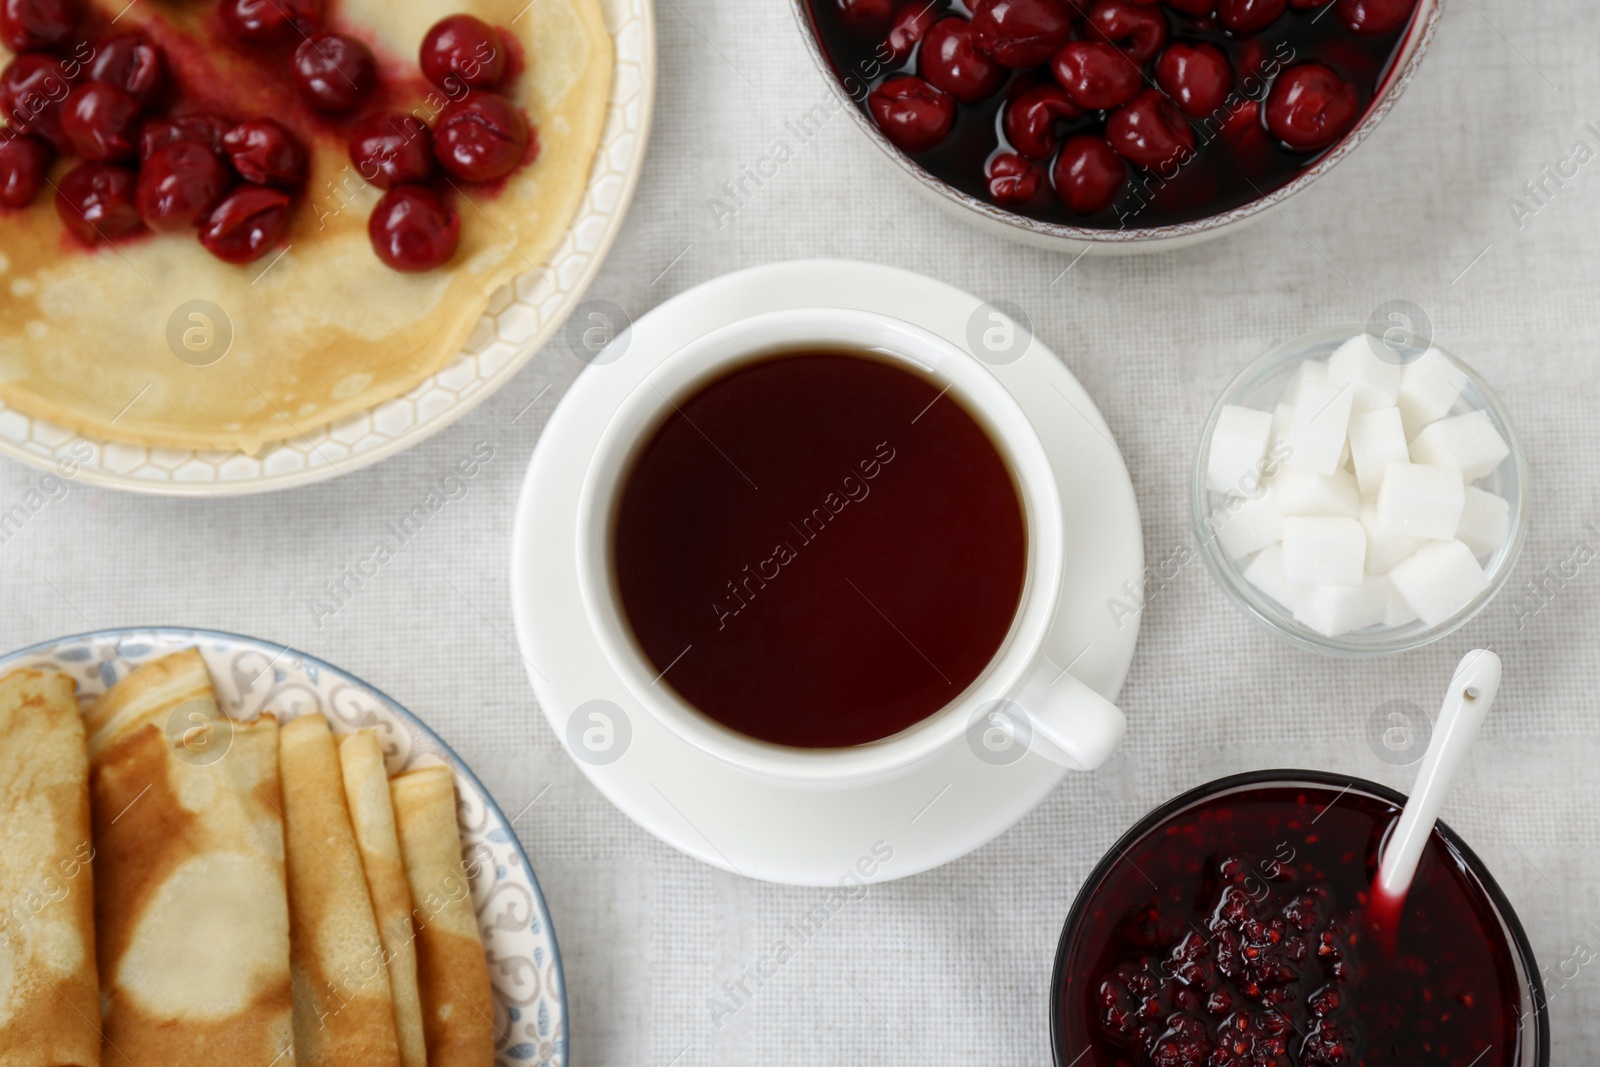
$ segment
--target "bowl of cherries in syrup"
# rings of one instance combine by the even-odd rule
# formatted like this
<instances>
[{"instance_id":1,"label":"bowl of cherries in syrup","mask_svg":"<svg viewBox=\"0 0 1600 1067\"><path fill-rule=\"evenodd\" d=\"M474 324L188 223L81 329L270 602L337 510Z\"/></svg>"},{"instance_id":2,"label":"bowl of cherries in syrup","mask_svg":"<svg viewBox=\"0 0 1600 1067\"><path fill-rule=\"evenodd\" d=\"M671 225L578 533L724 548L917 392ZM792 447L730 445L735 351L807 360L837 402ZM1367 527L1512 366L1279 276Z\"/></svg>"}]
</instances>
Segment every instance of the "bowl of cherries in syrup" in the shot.
<instances>
[{"instance_id":1,"label":"bowl of cherries in syrup","mask_svg":"<svg viewBox=\"0 0 1600 1067\"><path fill-rule=\"evenodd\" d=\"M1406 799L1389 788L1349 776L1279 769L1238 775L1197 787L1151 812L1116 843L1082 885L1060 936L1050 999L1054 1063L1063 1067L1549 1067L1550 1034L1540 970L1513 908L1478 858L1445 823L1436 824L1398 917L1371 905L1380 852Z\"/></svg>"},{"instance_id":2,"label":"bowl of cherries in syrup","mask_svg":"<svg viewBox=\"0 0 1600 1067\"><path fill-rule=\"evenodd\" d=\"M376 55L358 36L332 30L324 0L220 0L186 32L164 19L130 30L83 0L0 0L0 42L14 55L0 74L0 209L26 210L48 186L62 224L82 245L91 247L149 235L188 234L223 263L249 264L283 244L297 211L315 211L306 194L314 148L326 141L346 148L353 173L383 192L367 219L369 236L378 259L398 271L426 271L445 265L458 248L461 220L452 203L461 183L495 183L537 157L538 137L522 112L503 94L515 76L508 37L472 15L456 14L436 22L421 43L416 69ZM225 54L245 86L216 86L216 68L196 54ZM240 101L258 101L255 114L238 114Z\"/></svg>"},{"instance_id":3,"label":"bowl of cherries in syrup","mask_svg":"<svg viewBox=\"0 0 1600 1067\"><path fill-rule=\"evenodd\" d=\"M1245 222L1308 185L1351 150L1382 119L1418 65L1438 18L1439 0L792 0L814 57L846 97L867 134L926 190L967 219L1003 235L1054 248L1143 251L1207 240Z\"/></svg>"}]
</instances>

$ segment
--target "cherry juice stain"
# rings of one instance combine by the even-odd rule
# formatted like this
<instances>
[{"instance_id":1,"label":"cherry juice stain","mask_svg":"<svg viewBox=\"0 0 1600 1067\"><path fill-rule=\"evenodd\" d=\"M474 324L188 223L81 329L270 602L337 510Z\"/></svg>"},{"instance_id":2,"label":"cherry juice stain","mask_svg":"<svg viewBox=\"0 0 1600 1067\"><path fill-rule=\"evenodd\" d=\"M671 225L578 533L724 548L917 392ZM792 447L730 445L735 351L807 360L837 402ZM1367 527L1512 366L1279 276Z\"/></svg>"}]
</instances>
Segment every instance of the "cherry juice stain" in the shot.
<instances>
[{"instance_id":1,"label":"cherry juice stain","mask_svg":"<svg viewBox=\"0 0 1600 1067\"><path fill-rule=\"evenodd\" d=\"M745 735L780 744L814 748L859 745L895 734L943 708L984 671L1008 633L1022 592L1027 544L1022 508L1012 474L983 427L942 385L865 353L788 353L743 365L683 400L643 447L624 481L613 526L613 563L620 600L637 641L665 684L706 715Z\"/></svg>"}]
</instances>

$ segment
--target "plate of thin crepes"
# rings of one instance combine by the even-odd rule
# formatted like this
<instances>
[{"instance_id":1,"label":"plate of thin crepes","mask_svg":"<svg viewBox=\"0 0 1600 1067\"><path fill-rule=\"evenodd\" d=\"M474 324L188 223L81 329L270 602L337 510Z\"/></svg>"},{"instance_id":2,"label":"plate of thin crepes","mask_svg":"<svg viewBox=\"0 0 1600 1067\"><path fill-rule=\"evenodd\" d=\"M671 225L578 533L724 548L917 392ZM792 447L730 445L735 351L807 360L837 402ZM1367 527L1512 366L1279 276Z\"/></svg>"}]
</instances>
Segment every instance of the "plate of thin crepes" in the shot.
<instances>
[{"instance_id":1,"label":"plate of thin crepes","mask_svg":"<svg viewBox=\"0 0 1600 1067\"><path fill-rule=\"evenodd\" d=\"M214 631L155 628L106 631L55 640L0 657L0 1063L48 1067L288 1067L311 1064L410 1067L558 1065L566 1062L566 1003L559 951L538 881L509 821L470 770L425 724L386 695L327 663L281 645Z\"/></svg>"}]
</instances>

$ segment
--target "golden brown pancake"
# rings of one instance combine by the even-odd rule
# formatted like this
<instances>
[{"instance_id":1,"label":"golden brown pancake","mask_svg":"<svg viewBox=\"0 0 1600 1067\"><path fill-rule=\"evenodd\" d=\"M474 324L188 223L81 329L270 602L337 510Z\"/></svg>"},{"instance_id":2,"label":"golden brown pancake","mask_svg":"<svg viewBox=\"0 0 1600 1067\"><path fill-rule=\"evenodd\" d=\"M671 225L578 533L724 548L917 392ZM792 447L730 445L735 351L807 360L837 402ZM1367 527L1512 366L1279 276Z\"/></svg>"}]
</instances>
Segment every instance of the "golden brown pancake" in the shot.
<instances>
[{"instance_id":1,"label":"golden brown pancake","mask_svg":"<svg viewBox=\"0 0 1600 1067\"><path fill-rule=\"evenodd\" d=\"M300 1067L400 1067L400 1058L388 970L345 797L339 760L328 724L321 714L299 716L281 729L280 744L290 916L296 1052Z\"/></svg>"},{"instance_id":2,"label":"golden brown pancake","mask_svg":"<svg viewBox=\"0 0 1600 1067\"><path fill-rule=\"evenodd\" d=\"M87 756L73 679L59 673L24 669L0 677L0 1067L96 1067L100 1062L99 1006L94 955L92 844L90 836Z\"/></svg>"},{"instance_id":3,"label":"golden brown pancake","mask_svg":"<svg viewBox=\"0 0 1600 1067\"><path fill-rule=\"evenodd\" d=\"M323 134L314 141L311 180L296 206L285 254L234 267L214 258L189 233L131 237L86 253L65 235L48 188L31 206L0 221L0 400L22 412L95 437L148 445L252 452L367 409L413 388L453 359L496 290L519 274L542 269L578 208L600 137L611 80L613 49L597 0L341 0L331 28L354 33L415 75L418 47L427 29L442 16L465 11L512 32L527 66L506 91L537 129L541 153L496 189L460 186L461 245L451 263L419 275L395 272L376 259L367 234L367 219L380 194L351 169L344 139ZM213 110L239 117L273 116L299 133L316 127L288 85L243 78L237 58L224 51L195 49L215 5L91 0L123 29L142 28L172 57L183 87L205 85ZM177 337L195 321L173 312L197 299L221 308L232 331L231 348L214 364L198 367L177 357L168 342L169 319L177 322ZM413 100L394 103L433 113L420 87Z\"/></svg>"},{"instance_id":4,"label":"golden brown pancake","mask_svg":"<svg viewBox=\"0 0 1600 1067\"><path fill-rule=\"evenodd\" d=\"M388 967L401 1060L404 1067L427 1067L427 1057L416 962L415 933L411 918L411 899L399 845L384 759L375 730L365 729L340 739L339 751L345 794Z\"/></svg>"},{"instance_id":5,"label":"golden brown pancake","mask_svg":"<svg viewBox=\"0 0 1600 1067\"><path fill-rule=\"evenodd\" d=\"M173 1067L294 1067L292 999L289 968L289 931L278 763L278 725L270 714L246 724L218 717L204 662L190 649L137 668L88 712L91 734L99 739L90 774L96 876L95 913L106 1063Z\"/></svg>"},{"instance_id":6,"label":"golden brown pancake","mask_svg":"<svg viewBox=\"0 0 1600 1067\"><path fill-rule=\"evenodd\" d=\"M413 920L418 930L417 957L429 1067L481 1067L492 1062L494 1046L493 1002L488 968L469 884L462 861L452 773L444 766L433 766L401 775L390 783L400 844L413 904Z\"/></svg>"}]
</instances>

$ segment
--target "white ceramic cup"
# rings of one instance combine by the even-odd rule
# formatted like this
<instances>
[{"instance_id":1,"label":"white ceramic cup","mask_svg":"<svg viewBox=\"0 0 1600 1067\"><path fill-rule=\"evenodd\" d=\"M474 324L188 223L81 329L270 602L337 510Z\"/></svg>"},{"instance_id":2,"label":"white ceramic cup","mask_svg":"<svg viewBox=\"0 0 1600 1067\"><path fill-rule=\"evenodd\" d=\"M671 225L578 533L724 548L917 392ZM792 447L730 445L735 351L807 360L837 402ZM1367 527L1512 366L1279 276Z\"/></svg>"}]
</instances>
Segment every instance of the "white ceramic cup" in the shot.
<instances>
[{"instance_id":1,"label":"white ceramic cup","mask_svg":"<svg viewBox=\"0 0 1600 1067\"><path fill-rule=\"evenodd\" d=\"M767 313L737 321L699 338L662 361L623 402L605 429L583 483L578 507L578 583L588 620L609 662L639 706L681 741L759 778L803 786L851 785L890 778L959 745L979 746L1025 744L1031 752L1073 769L1093 769L1118 746L1126 728L1121 710L1050 660L1043 651L1061 596L1063 521L1055 479L1039 437L1014 399L982 363L947 340L896 318L852 309L814 308ZM984 671L953 701L914 725L881 740L846 748L811 749L778 745L741 734L704 715L663 684L629 630L613 578L611 544L617 498L634 456L677 404L738 365L769 354L808 350L863 350L942 382L983 425L1017 478L1028 538L1025 584L1008 634Z\"/></svg>"}]
</instances>

